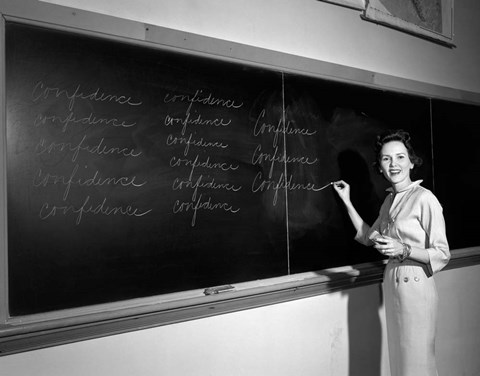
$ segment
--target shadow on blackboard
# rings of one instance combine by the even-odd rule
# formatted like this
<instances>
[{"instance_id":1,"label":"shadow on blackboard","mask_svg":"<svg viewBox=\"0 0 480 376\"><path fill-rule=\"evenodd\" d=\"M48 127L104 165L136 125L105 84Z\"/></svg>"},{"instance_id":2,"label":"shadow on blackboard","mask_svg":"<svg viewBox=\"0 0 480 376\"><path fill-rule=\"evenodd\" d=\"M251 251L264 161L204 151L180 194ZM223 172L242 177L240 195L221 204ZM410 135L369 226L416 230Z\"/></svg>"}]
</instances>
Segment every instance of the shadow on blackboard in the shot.
<instances>
[{"instance_id":1,"label":"shadow on blackboard","mask_svg":"<svg viewBox=\"0 0 480 376\"><path fill-rule=\"evenodd\" d=\"M341 178L347 182L351 187L351 199L357 210L360 214L367 224L371 225L375 220L378 214L382 199L377 196L371 177L371 173L373 172L373 168L369 168L368 164L359 152L353 150L347 149L338 154L338 162ZM348 222L347 215L345 210L344 215ZM350 223L347 224L351 227Z\"/></svg>"}]
</instances>

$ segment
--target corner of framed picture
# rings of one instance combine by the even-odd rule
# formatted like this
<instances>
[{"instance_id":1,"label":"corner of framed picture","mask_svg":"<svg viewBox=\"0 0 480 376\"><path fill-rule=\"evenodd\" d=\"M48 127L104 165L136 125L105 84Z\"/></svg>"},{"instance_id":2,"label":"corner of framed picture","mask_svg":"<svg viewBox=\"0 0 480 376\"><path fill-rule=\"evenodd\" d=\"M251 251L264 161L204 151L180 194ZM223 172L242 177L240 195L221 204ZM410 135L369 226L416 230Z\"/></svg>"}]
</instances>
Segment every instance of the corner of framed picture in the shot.
<instances>
[{"instance_id":1,"label":"corner of framed picture","mask_svg":"<svg viewBox=\"0 0 480 376\"><path fill-rule=\"evenodd\" d=\"M427 39L446 45L450 47L455 47L453 42L454 6L454 0L366 0L365 10L362 18L366 20L387 26Z\"/></svg>"},{"instance_id":2,"label":"corner of framed picture","mask_svg":"<svg viewBox=\"0 0 480 376\"><path fill-rule=\"evenodd\" d=\"M366 0L319 0L321 1L338 5L354 9L363 10L365 10Z\"/></svg>"}]
</instances>

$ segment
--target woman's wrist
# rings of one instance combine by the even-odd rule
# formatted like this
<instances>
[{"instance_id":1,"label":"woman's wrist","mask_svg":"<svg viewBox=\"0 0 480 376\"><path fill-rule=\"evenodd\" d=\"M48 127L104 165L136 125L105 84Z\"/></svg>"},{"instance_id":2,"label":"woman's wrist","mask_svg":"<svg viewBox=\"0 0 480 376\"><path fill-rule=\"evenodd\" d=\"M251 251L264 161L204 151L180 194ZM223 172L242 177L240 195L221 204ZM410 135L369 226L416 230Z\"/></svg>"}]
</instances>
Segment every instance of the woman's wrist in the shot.
<instances>
[{"instance_id":1,"label":"woman's wrist","mask_svg":"<svg viewBox=\"0 0 480 376\"><path fill-rule=\"evenodd\" d=\"M402 253L398 256L398 259L402 262L409 257L410 257L412 250L410 245L405 243L402 243L403 247Z\"/></svg>"}]
</instances>

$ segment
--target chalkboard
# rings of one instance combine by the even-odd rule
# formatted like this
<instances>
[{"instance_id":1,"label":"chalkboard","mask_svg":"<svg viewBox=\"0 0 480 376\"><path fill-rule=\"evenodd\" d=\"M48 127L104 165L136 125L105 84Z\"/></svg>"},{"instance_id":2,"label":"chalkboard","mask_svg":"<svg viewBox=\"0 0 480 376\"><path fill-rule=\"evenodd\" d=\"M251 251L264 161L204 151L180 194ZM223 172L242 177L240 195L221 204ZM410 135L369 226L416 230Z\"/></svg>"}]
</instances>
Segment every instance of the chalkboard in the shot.
<instances>
[{"instance_id":1,"label":"chalkboard","mask_svg":"<svg viewBox=\"0 0 480 376\"><path fill-rule=\"evenodd\" d=\"M426 163L420 172L426 187L432 187L430 116L429 99L339 83L195 55L152 48L7 21L6 34L8 265L9 315L18 316L169 293L378 260L380 255L355 244L353 229L341 205L328 183L342 177L352 185L352 198L367 221L374 221L387 184L372 168L374 135L388 127L410 130Z\"/></svg>"},{"instance_id":2,"label":"chalkboard","mask_svg":"<svg viewBox=\"0 0 480 376\"><path fill-rule=\"evenodd\" d=\"M443 204L447 227L447 235L451 248L460 248L478 246L477 232L480 225L480 221L478 217L478 208L480 208L480 198L478 194L480 187L480 156L478 149L480 142L480 107L475 105L435 100L432 105L433 113L433 120L435 125L433 135L435 145L442 145L434 148L435 162L434 166L435 176L435 186L438 197Z\"/></svg>"}]
</instances>

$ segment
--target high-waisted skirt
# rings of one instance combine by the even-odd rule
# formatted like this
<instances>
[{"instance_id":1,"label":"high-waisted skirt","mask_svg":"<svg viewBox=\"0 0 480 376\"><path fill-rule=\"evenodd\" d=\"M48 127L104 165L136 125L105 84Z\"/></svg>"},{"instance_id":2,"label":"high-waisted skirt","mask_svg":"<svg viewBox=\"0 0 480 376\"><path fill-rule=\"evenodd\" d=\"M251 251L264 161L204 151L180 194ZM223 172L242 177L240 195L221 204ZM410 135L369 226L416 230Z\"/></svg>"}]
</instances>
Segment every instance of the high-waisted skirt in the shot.
<instances>
[{"instance_id":1,"label":"high-waisted skirt","mask_svg":"<svg viewBox=\"0 0 480 376\"><path fill-rule=\"evenodd\" d=\"M391 376L437 376L435 360L435 341L438 301L438 297L434 279L428 276L426 265L410 260L401 261L391 258L385 267L383 289L386 318Z\"/></svg>"}]
</instances>

